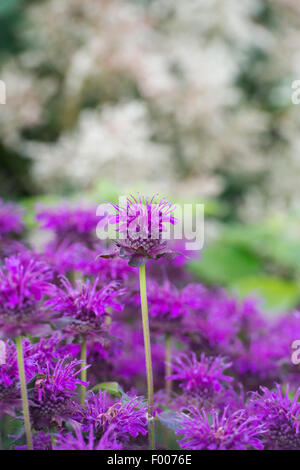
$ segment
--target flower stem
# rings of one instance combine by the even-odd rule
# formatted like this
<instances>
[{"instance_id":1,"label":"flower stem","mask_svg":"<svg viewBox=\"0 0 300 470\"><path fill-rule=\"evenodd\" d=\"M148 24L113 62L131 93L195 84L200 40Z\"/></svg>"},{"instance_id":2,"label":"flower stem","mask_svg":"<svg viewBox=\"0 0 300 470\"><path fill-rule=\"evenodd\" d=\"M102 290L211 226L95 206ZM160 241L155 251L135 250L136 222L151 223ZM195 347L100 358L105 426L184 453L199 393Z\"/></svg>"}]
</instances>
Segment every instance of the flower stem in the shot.
<instances>
[{"instance_id":1,"label":"flower stem","mask_svg":"<svg viewBox=\"0 0 300 470\"><path fill-rule=\"evenodd\" d=\"M22 347L22 337L18 335L16 339L17 355L18 365L20 382L21 386L21 392L23 408L24 419L27 444L28 451L33 449L30 420L28 400L26 382L24 364L23 354Z\"/></svg>"},{"instance_id":2,"label":"flower stem","mask_svg":"<svg viewBox=\"0 0 300 470\"><path fill-rule=\"evenodd\" d=\"M148 399L148 410L149 444L151 449L155 450L154 420L153 413L153 374L152 367L151 350L150 333L149 326L148 309L147 300L146 277L146 273L145 264L139 267L140 285L141 304L142 314L143 329L144 339L145 352L146 364L147 377Z\"/></svg>"},{"instance_id":3,"label":"flower stem","mask_svg":"<svg viewBox=\"0 0 300 470\"><path fill-rule=\"evenodd\" d=\"M172 368L171 364L172 356L172 339L171 335L168 333L166 334L165 343L165 383L166 397L168 402L170 401L172 390L172 381L170 380L166 380L166 378L172 374Z\"/></svg>"},{"instance_id":4,"label":"flower stem","mask_svg":"<svg viewBox=\"0 0 300 470\"><path fill-rule=\"evenodd\" d=\"M86 339L84 338L82 339L81 350L81 367L85 367L87 365L87 346ZM80 387L80 395L81 405L84 406L86 397L86 389L85 385L81 384ZM87 381L87 369L85 368L81 371L81 380L85 382Z\"/></svg>"}]
</instances>

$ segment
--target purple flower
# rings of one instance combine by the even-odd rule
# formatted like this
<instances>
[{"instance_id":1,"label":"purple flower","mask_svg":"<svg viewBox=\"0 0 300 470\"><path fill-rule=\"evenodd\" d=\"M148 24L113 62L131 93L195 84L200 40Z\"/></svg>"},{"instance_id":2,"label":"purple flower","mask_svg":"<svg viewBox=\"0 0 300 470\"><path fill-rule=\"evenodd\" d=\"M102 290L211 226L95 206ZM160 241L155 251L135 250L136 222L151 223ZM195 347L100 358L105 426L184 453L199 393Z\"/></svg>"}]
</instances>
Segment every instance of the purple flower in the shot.
<instances>
[{"instance_id":1,"label":"purple flower","mask_svg":"<svg viewBox=\"0 0 300 470\"><path fill-rule=\"evenodd\" d=\"M74 426L75 437L71 432L66 434L60 433L56 435L55 440L58 443L54 446L54 450L122 450L123 447L122 444L116 441L113 427L109 427L103 435L100 440L96 439L93 432L93 428L91 426L88 433L84 433L79 426Z\"/></svg>"},{"instance_id":2,"label":"purple flower","mask_svg":"<svg viewBox=\"0 0 300 470\"><path fill-rule=\"evenodd\" d=\"M52 336L40 338L40 340L31 344L29 342L26 338L24 341L24 344L30 344L30 356L35 365L42 364L47 364L53 368L59 360L68 356L70 359L78 355L78 350L73 351L70 349L76 348L76 345L64 345L63 342L67 337L63 335L56 332Z\"/></svg>"},{"instance_id":3,"label":"purple flower","mask_svg":"<svg viewBox=\"0 0 300 470\"><path fill-rule=\"evenodd\" d=\"M4 414L8 414L14 416L16 409L20 409L22 405L21 400L18 371L16 348L14 343L9 340L2 344L2 353L3 359L0 364L0 418L2 418Z\"/></svg>"},{"instance_id":4,"label":"purple flower","mask_svg":"<svg viewBox=\"0 0 300 470\"><path fill-rule=\"evenodd\" d=\"M154 195L151 199L140 196L137 198L132 195L126 199L126 204L122 205L111 204L117 213L109 215L99 223L99 227L104 227L108 225L116 225L115 230L119 236L114 242L116 246L116 251L105 254L103 252L103 256L114 256L118 255L122 258L129 260L129 264L134 267L139 266L145 263L147 259L158 259L167 255L171 256L175 254L168 246L168 241L163 239L163 232L167 231L166 224L176 225L177 221L172 214L175 209L174 205L162 199L156 203Z\"/></svg>"},{"instance_id":5,"label":"purple flower","mask_svg":"<svg viewBox=\"0 0 300 470\"><path fill-rule=\"evenodd\" d=\"M300 387L291 399L288 384L285 395L281 390L281 387L277 384L275 390L270 390L261 386L261 394L254 392L250 405L250 409L260 422L264 424L267 429L267 433L263 437L264 444L267 449L283 450L288 449L297 451L300 447L300 435L299 431L300 419L300 404L298 400L300 395Z\"/></svg>"},{"instance_id":6,"label":"purple flower","mask_svg":"<svg viewBox=\"0 0 300 470\"><path fill-rule=\"evenodd\" d=\"M24 227L22 220L23 213L20 207L10 202L4 203L0 197L0 239L5 236L13 234L19 234L23 231Z\"/></svg>"},{"instance_id":7,"label":"purple flower","mask_svg":"<svg viewBox=\"0 0 300 470\"><path fill-rule=\"evenodd\" d=\"M215 410L209 415L204 411L194 408L190 410L190 414L183 414L181 423L176 433L184 436L179 440L180 448L194 450L249 450L254 449L263 450L263 445L261 439L261 435L266 431L264 425L260 423L258 419L254 417L250 417L245 410L239 410L233 413L229 413L227 408L221 413Z\"/></svg>"},{"instance_id":8,"label":"purple flower","mask_svg":"<svg viewBox=\"0 0 300 470\"><path fill-rule=\"evenodd\" d=\"M39 209L36 217L42 229L52 230L55 234L55 245L67 240L69 243L82 242L91 247L96 241L96 227L100 217L96 215L96 207L73 207L68 205L64 205L52 208L44 207Z\"/></svg>"},{"instance_id":9,"label":"purple flower","mask_svg":"<svg viewBox=\"0 0 300 470\"><path fill-rule=\"evenodd\" d=\"M86 386L89 385L77 378L81 371L78 367L81 363L80 361L67 362L62 358L54 367L49 365L37 364L37 375L33 389L30 395L30 403L31 401L30 411L32 420L36 429L40 429L44 427L50 427L55 424L61 425L63 421L67 421L73 419L78 419L81 411L79 406L75 399L77 386L82 384Z\"/></svg>"},{"instance_id":10,"label":"purple flower","mask_svg":"<svg viewBox=\"0 0 300 470\"><path fill-rule=\"evenodd\" d=\"M171 333L174 335L180 331L181 321L192 309L196 309L201 301L202 287L201 285L191 284L187 285L182 291L178 289L168 281L166 280L161 284L151 280L147 284L147 295L149 308L149 312L151 323L151 327L155 330L165 333ZM140 296L138 295L134 297L136 305L140 305Z\"/></svg>"},{"instance_id":11,"label":"purple flower","mask_svg":"<svg viewBox=\"0 0 300 470\"><path fill-rule=\"evenodd\" d=\"M112 332L115 336L119 336L122 342L123 347L121 351L113 357L113 362L112 360L114 374L122 378L122 383L124 382L127 387L131 387L133 383L143 383L145 364L145 354L142 329L140 323L138 323L137 329L130 328L127 324L123 325L121 323L117 325L119 331L115 328ZM155 387L163 386L164 382L164 376L165 370L164 366L165 352L165 348L163 343L153 343L151 348L153 367L155 371L154 380ZM134 344L134 355L133 352L133 346Z\"/></svg>"},{"instance_id":12,"label":"purple flower","mask_svg":"<svg viewBox=\"0 0 300 470\"><path fill-rule=\"evenodd\" d=\"M53 292L53 287L49 282L52 277L52 272L46 264L28 253L10 257L5 259L4 266L0 267L0 337L15 337L18 335L23 335L30 334L34 336L46 334L50 331L49 322L52 316L47 311L42 304L43 297Z\"/></svg>"},{"instance_id":13,"label":"purple flower","mask_svg":"<svg viewBox=\"0 0 300 470\"><path fill-rule=\"evenodd\" d=\"M0 417L6 414L13 416L15 416L15 412L19 410L22 406L20 389L20 385L18 368L16 346L11 340L2 341L1 348L0 373ZM27 339L23 339L22 344L24 359L25 374L28 383L33 378L36 368L33 349L31 344Z\"/></svg>"},{"instance_id":14,"label":"purple flower","mask_svg":"<svg viewBox=\"0 0 300 470\"><path fill-rule=\"evenodd\" d=\"M273 335L267 334L252 338L249 344L241 350L240 354L237 354L233 361L233 370L235 374L248 390L255 390L262 384L271 386L276 380L280 380L283 373L281 361L280 354L280 342L276 343L276 348L274 348L275 340Z\"/></svg>"},{"instance_id":15,"label":"purple flower","mask_svg":"<svg viewBox=\"0 0 300 470\"><path fill-rule=\"evenodd\" d=\"M228 383L232 382L232 378L224 374L224 370L228 369L232 364L221 357L207 357L202 353L199 361L194 353L190 355L185 354L178 357L172 365L173 374L166 379L178 381L180 382L180 386L184 391L195 393L205 398L212 396L221 392Z\"/></svg>"},{"instance_id":16,"label":"purple flower","mask_svg":"<svg viewBox=\"0 0 300 470\"><path fill-rule=\"evenodd\" d=\"M73 336L80 335L82 336L101 339L105 336L106 328L105 318L108 316L107 309L112 308L118 310L122 310L122 305L117 301L117 297L123 295L125 291L121 289L118 283L113 282L102 288L98 288L99 282L98 278L92 283L89 279L85 282L77 281L74 288L67 278L61 277L62 288L57 287L56 294L53 298L46 302L47 306L51 307L53 311L58 313L62 316L70 318L70 321L64 329L65 332Z\"/></svg>"},{"instance_id":17,"label":"purple flower","mask_svg":"<svg viewBox=\"0 0 300 470\"><path fill-rule=\"evenodd\" d=\"M51 435L48 433L43 432L45 431L39 431L34 433L32 437L33 445L33 450L53 450L52 448ZM27 450L27 445L23 445L21 446L17 446L16 445L15 450Z\"/></svg>"},{"instance_id":18,"label":"purple flower","mask_svg":"<svg viewBox=\"0 0 300 470\"><path fill-rule=\"evenodd\" d=\"M97 248L95 246L95 250L89 250L87 247L80 257L75 265L75 269L85 275L98 277L102 285L103 284L108 283L114 280L118 280L127 281L132 273L135 273L134 268L128 265L127 261L124 260L118 257L108 258L108 259L97 256L96 250ZM100 245L98 247L98 251L102 249Z\"/></svg>"},{"instance_id":19,"label":"purple flower","mask_svg":"<svg viewBox=\"0 0 300 470\"><path fill-rule=\"evenodd\" d=\"M92 426L94 433L97 437L101 437L107 432L110 427L114 427L114 434L117 440L121 442L126 442L129 438L147 434L147 405L141 398L133 397L135 398L124 397L120 400L113 399L105 392L100 391L96 394L90 393L88 397L86 407L85 422L87 427Z\"/></svg>"}]
</instances>

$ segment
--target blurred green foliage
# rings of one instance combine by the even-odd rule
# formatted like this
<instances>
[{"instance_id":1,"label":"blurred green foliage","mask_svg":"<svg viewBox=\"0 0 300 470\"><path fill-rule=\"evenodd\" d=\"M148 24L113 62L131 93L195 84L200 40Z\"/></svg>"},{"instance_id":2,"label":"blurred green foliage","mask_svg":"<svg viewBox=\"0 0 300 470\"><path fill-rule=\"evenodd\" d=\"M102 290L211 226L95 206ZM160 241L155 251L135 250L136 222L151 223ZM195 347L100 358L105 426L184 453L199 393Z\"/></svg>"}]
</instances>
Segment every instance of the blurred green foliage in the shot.
<instances>
[{"instance_id":1,"label":"blurred green foliage","mask_svg":"<svg viewBox=\"0 0 300 470\"><path fill-rule=\"evenodd\" d=\"M276 312L295 308L300 302L300 245L299 241L300 227L300 216L295 214L289 217L271 218L262 223L249 225L231 224L225 225L218 239L207 244L204 248L199 260L192 261L189 266L190 271L200 280L209 284L225 286L242 297L251 295L264 299L264 307L268 310Z\"/></svg>"}]
</instances>

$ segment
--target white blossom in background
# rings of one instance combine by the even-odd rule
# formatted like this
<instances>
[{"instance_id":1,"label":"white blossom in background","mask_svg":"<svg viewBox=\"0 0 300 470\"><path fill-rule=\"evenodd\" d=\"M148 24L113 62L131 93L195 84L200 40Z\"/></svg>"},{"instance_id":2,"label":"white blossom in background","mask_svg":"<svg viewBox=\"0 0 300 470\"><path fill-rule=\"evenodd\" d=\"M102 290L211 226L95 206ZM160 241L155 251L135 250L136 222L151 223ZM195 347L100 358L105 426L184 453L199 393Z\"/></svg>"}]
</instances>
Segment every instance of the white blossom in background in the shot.
<instances>
[{"instance_id":1,"label":"white blossom in background","mask_svg":"<svg viewBox=\"0 0 300 470\"><path fill-rule=\"evenodd\" d=\"M226 187L226 175L252 181L243 197L240 213L245 218L257 217L272 209L294 206L300 202L300 187L297 180L299 144L300 107L291 104L291 82L300 77L299 1L294 0L191 0L184 2L169 0L156 0L141 2L130 0L102 0L101 5L93 0L73 0L69 2L46 0L31 6L28 11L28 29L24 32L26 41L34 45L19 57L18 62L4 64L1 77L8 83L8 105L1 108L0 134L6 145L24 150L34 161L33 169L36 184L46 191L62 191L64 187L79 189L91 188L102 178L113 179L119 184L140 181L162 185L168 190L198 198L219 196ZM24 128L42 126L47 120L50 100L58 102L59 135L51 141L30 140L24 136ZM259 85L261 95L247 96L243 80ZM37 72L46 66L52 72L41 77Z\"/></svg>"},{"instance_id":2,"label":"white blossom in background","mask_svg":"<svg viewBox=\"0 0 300 470\"><path fill-rule=\"evenodd\" d=\"M87 110L81 113L78 127L71 132L66 134L54 144L44 144L32 142L28 144L27 151L36 161L34 169L36 177L43 185L50 189L54 178L60 179L62 186L67 180L76 187L87 188L96 178L100 179L107 166L112 177L121 178L125 167L130 178L154 178L163 177L163 170L168 171L167 166L169 160L168 147L151 141L151 128L147 122L146 109L142 102L132 101L114 107L107 105L100 112Z\"/></svg>"}]
</instances>

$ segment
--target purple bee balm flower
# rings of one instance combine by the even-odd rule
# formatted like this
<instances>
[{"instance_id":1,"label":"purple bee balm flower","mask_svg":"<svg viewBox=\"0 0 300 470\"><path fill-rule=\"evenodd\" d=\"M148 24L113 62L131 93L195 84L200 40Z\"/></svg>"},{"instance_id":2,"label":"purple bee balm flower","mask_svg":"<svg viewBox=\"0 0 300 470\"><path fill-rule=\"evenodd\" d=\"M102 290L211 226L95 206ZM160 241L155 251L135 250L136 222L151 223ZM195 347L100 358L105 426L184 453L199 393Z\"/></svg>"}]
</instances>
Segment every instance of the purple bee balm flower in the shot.
<instances>
[{"instance_id":1,"label":"purple bee balm flower","mask_svg":"<svg viewBox=\"0 0 300 470\"><path fill-rule=\"evenodd\" d=\"M144 264L149 259L158 259L164 256L173 256L178 253L173 252L168 245L168 241L163 238L163 232L167 232L167 225L175 225L177 221L172 214L175 209L174 205L162 199L156 203L154 195L151 199L140 196L137 198L132 195L126 199L126 204L122 205L111 204L116 213L108 215L99 223L99 227L104 227L108 225L116 225L115 230L118 236L114 241L116 249L100 256L113 257L118 255L122 258L129 260L130 265L136 267Z\"/></svg>"},{"instance_id":2,"label":"purple bee balm flower","mask_svg":"<svg viewBox=\"0 0 300 470\"><path fill-rule=\"evenodd\" d=\"M35 336L47 334L51 330L49 326L49 322L53 316L46 309L42 303L44 296L53 293L53 285L49 283L52 277L52 272L45 263L29 255L29 253L19 254L5 259L4 266L0 267L0 301L1 305L0 316L0 337L14 337L29 334Z\"/></svg>"},{"instance_id":3,"label":"purple bee balm flower","mask_svg":"<svg viewBox=\"0 0 300 470\"><path fill-rule=\"evenodd\" d=\"M80 407L75 400L76 394L76 389L78 385L83 385L87 386L88 384L78 379L78 376L83 368L77 369L81 362L76 360L67 363L63 358L54 367L49 365L37 364L37 375L33 389L30 395L30 411L32 420L36 429L40 429L44 427L50 427L55 423L61 425L63 421L67 421L72 419L76 420L80 414Z\"/></svg>"},{"instance_id":4,"label":"purple bee balm flower","mask_svg":"<svg viewBox=\"0 0 300 470\"><path fill-rule=\"evenodd\" d=\"M138 324L137 329L133 329L126 325L118 324L119 330L118 332L115 328L111 333L115 336L119 336L122 341L123 347L119 353L113 357L114 374L121 378L122 382L128 387L131 387L133 383L143 384L144 371L145 367L145 355L143 339L143 333L141 330L140 324ZM153 368L155 370L154 383L157 389L158 388L164 385L164 379L165 369L164 365L165 353L165 348L163 343L153 343L151 349ZM132 354L132 345L134 345L134 354ZM140 393L144 393L143 388Z\"/></svg>"},{"instance_id":5,"label":"purple bee balm flower","mask_svg":"<svg viewBox=\"0 0 300 470\"><path fill-rule=\"evenodd\" d=\"M109 427L100 440L96 439L94 435L93 429L91 426L88 433L84 433L79 426L74 426L75 437L72 433L65 434L57 433L55 440L58 443L54 446L54 450L118 450L122 450L123 448L122 444L118 442L115 438L114 431L114 427Z\"/></svg>"},{"instance_id":6,"label":"purple bee balm flower","mask_svg":"<svg viewBox=\"0 0 300 470\"><path fill-rule=\"evenodd\" d=\"M22 405L21 401L20 390L18 375L18 368L15 344L9 340L8 341L1 343L1 351L0 374L0 418L2 418L4 414L8 414L14 416L16 409L20 409Z\"/></svg>"},{"instance_id":7,"label":"purple bee balm flower","mask_svg":"<svg viewBox=\"0 0 300 470\"><path fill-rule=\"evenodd\" d=\"M17 359L16 345L10 340L0 341L0 418L4 414L8 414L15 417L15 411L19 410L22 406L20 388L20 384ZM23 339L22 344L24 359L25 374L26 376L27 382L31 380L35 373L36 369L34 355L32 346L27 339Z\"/></svg>"},{"instance_id":8,"label":"purple bee balm flower","mask_svg":"<svg viewBox=\"0 0 300 470\"><path fill-rule=\"evenodd\" d=\"M271 386L276 380L280 380L283 374L282 367L282 355L280 358L280 346L277 350L277 344L280 345L274 339L274 336L267 333L256 338L254 337L248 345L233 359L233 370L235 374L248 390L255 390L261 385ZM276 348L274 348L274 344L276 344Z\"/></svg>"},{"instance_id":9,"label":"purple bee balm flower","mask_svg":"<svg viewBox=\"0 0 300 470\"><path fill-rule=\"evenodd\" d=\"M221 357L207 357L202 353L199 361L197 358L195 353L191 353L190 355L184 354L176 358L172 366L173 374L166 379L178 381L180 382L180 386L183 390L201 395L204 398L220 393L228 383L232 382L232 378L224 374L224 371L233 365Z\"/></svg>"},{"instance_id":10,"label":"purple bee balm flower","mask_svg":"<svg viewBox=\"0 0 300 470\"><path fill-rule=\"evenodd\" d=\"M69 344L71 345L64 345L63 342L67 337L57 332L55 332L52 336L44 338L40 338L40 340L31 344L30 353L32 361L36 364L46 364L50 365L54 367L56 365L57 361L67 356L71 359L78 355L80 346L76 347L78 345ZM24 341L25 345L27 342L30 344L26 338ZM74 353L71 349L75 348Z\"/></svg>"},{"instance_id":11,"label":"purple bee balm flower","mask_svg":"<svg viewBox=\"0 0 300 470\"><path fill-rule=\"evenodd\" d=\"M287 384L286 394L281 391L281 387L277 384L275 390L270 390L261 386L261 394L257 392L253 394L250 404L250 410L256 415L258 420L266 426L267 432L263 437L263 441L266 449L285 450L285 449L296 450L300 449L300 434L299 430L300 420L300 405L299 401L300 391L300 387L292 398Z\"/></svg>"},{"instance_id":12,"label":"purple bee balm flower","mask_svg":"<svg viewBox=\"0 0 300 470\"><path fill-rule=\"evenodd\" d=\"M75 265L75 269L79 271L84 275L98 277L102 285L114 280L118 280L127 281L131 274L135 272L134 268L128 265L127 261L117 257L107 259L97 256L96 249L97 251L97 247L95 247L95 250L86 249ZM98 251L101 250L101 246L99 244Z\"/></svg>"},{"instance_id":13,"label":"purple bee balm flower","mask_svg":"<svg viewBox=\"0 0 300 470\"><path fill-rule=\"evenodd\" d=\"M72 243L70 244L68 240L65 240L59 244L57 244L52 242L48 244L43 253L43 256L47 263L51 266L53 270L56 275L65 275L73 272L79 270L78 267L82 261L82 260L86 260L87 254L89 251L86 246L82 243Z\"/></svg>"},{"instance_id":14,"label":"purple bee balm flower","mask_svg":"<svg viewBox=\"0 0 300 470\"><path fill-rule=\"evenodd\" d=\"M106 336L106 324L105 320L108 315L107 310L109 308L121 310L122 306L117 300L118 297L124 294L125 290L120 288L118 282L113 282L102 288L98 288L99 282L98 278L92 283L89 279L84 283L78 280L74 288L67 278L61 277L62 288L57 287L55 297L46 302L46 305L50 307L55 312L59 312L63 317L68 317L71 321L64 327L64 332L72 336L82 336L96 339L100 339Z\"/></svg>"},{"instance_id":15,"label":"purple bee balm flower","mask_svg":"<svg viewBox=\"0 0 300 470\"><path fill-rule=\"evenodd\" d=\"M202 285L190 284L181 291L174 286L169 281L165 280L165 282L160 285L154 281L149 281L147 285L147 293L149 309L149 313L151 321L151 325L153 329L164 333L174 334L179 333L182 319L193 309L196 309L201 301L200 297L202 292ZM135 298L136 305L140 305L140 297L138 294Z\"/></svg>"},{"instance_id":16,"label":"purple bee balm flower","mask_svg":"<svg viewBox=\"0 0 300 470\"><path fill-rule=\"evenodd\" d=\"M10 202L4 203L2 199L0 199L0 240L4 236L15 234L19 234L23 231L24 227L22 220L23 212L20 207Z\"/></svg>"},{"instance_id":17,"label":"purple bee balm flower","mask_svg":"<svg viewBox=\"0 0 300 470\"><path fill-rule=\"evenodd\" d=\"M50 230L55 233L55 241L57 245L66 240L71 243L80 242L84 243L89 246L92 246L96 241L96 228L99 221L99 216L96 215L96 207L74 207L65 205L52 208L46 207L40 207L36 217L42 229Z\"/></svg>"},{"instance_id":18,"label":"purple bee balm flower","mask_svg":"<svg viewBox=\"0 0 300 470\"><path fill-rule=\"evenodd\" d=\"M85 415L85 422L87 429L91 426L96 436L101 437L107 432L110 427L114 427L114 434L118 442L127 442L132 437L136 437L139 435L146 435L148 431L147 428L148 424L147 419L147 405L142 399L137 397L131 398L126 396L121 399L114 399L105 392L100 391L96 394L90 393L87 401Z\"/></svg>"},{"instance_id":19,"label":"purple bee balm flower","mask_svg":"<svg viewBox=\"0 0 300 470\"><path fill-rule=\"evenodd\" d=\"M51 434L47 433L43 431L39 431L34 433L32 437L33 445L33 450L53 450L52 447ZM27 450L27 445L22 445L24 446L17 446L16 445L15 450Z\"/></svg>"},{"instance_id":20,"label":"purple bee balm flower","mask_svg":"<svg viewBox=\"0 0 300 470\"><path fill-rule=\"evenodd\" d=\"M251 450L253 449L262 450L264 447L261 440L261 436L266 430L263 424L261 424L257 418L249 416L246 410L239 410L233 413L229 413L227 407L222 413L215 411L208 415L204 410L200 411L196 408L192 408L189 414L183 414L177 433L183 436L179 443L182 449L199 450Z\"/></svg>"}]
</instances>

